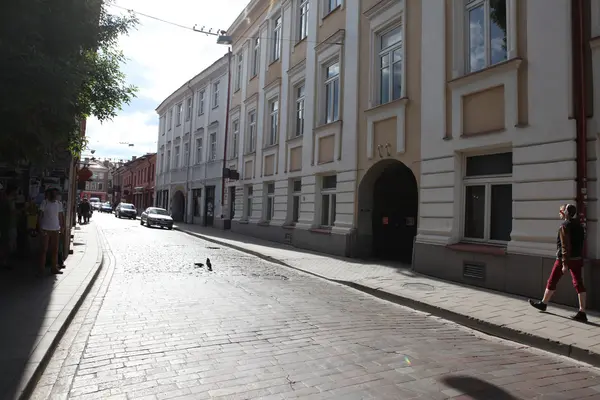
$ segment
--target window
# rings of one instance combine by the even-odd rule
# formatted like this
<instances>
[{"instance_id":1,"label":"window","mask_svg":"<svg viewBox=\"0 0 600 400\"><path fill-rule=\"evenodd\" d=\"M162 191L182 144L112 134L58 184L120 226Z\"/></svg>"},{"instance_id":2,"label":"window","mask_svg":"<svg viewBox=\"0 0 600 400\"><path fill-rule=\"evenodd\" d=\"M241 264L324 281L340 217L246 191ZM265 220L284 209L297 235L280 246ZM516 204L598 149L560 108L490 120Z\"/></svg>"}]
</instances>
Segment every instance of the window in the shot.
<instances>
[{"instance_id":1,"label":"window","mask_svg":"<svg viewBox=\"0 0 600 400\"><path fill-rule=\"evenodd\" d=\"M295 122L295 126L294 131L295 137L302 136L304 128L305 108L305 86L306 85L302 84L297 86L295 90L296 96L296 105Z\"/></svg>"},{"instance_id":2,"label":"window","mask_svg":"<svg viewBox=\"0 0 600 400\"><path fill-rule=\"evenodd\" d=\"M252 66L252 77L254 77L258 74L260 63L260 38L257 37L254 42Z\"/></svg>"},{"instance_id":3,"label":"window","mask_svg":"<svg viewBox=\"0 0 600 400\"><path fill-rule=\"evenodd\" d=\"M469 72L474 72L498 63L505 61L507 58L507 20L506 15L507 11L506 0L466 0L465 32L467 40L467 63Z\"/></svg>"},{"instance_id":4,"label":"window","mask_svg":"<svg viewBox=\"0 0 600 400\"><path fill-rule=\"evenodd\" d=\"M96 184L98 185L98 190L101 191L103 190L103 184L101 183Z\"/></svg>"},{"instance_id":5,"label":"window","mask_svg":"<svg viewBox=\"0 0 600 400\"><path fill-rule=\"evenodd\" d=\"M512 229L512 152L495 154L467 157L465 165L464 190L465 201L464 238L475 241L496 242L509 242Z\"/></svg>"},{"instance_id":6,"label":"window","mask_svg":"<svg viewBox=\"0 0 600 400\"><path fill-rule=\"evenodd\" d=\"M380 69L379 76L379 101L381 105L397 99L401 98L402 74L402 31L400 26L399 26L379 36L380 41L379 64Z\"/></svg>"},{"instance_id":7,"label":"window","mask_svg":"<svg viewBox=\"0 0 600 400\"><path fill-rule=\"evenodd\" d=\"M170 109L169 112L168 128L169 132L172 128L173 124L173 109Z\"/></svg>"},{"instance_id":8,"label":"window","mask_svg":"<svg viewBox=\"0 0 600 400\"><path fill-rule=\"evenodd\" d=\"M338 176L334 175L322 177L321 196L322 196L321 211L321 225L325 227L332 227L334 224L336 216L336 195L337 177Z\"/></svg>"},{"instance_id":9,"label":"window","mask_svg":"<svg viewBox=\"0 0 600 400\"><path fill-rule=\"evenodd\" d=\"M201 203L201 197L202 189L193 189L192 191L193 205L193 216L196 217L200 217Z\"/></svg>"},{"instance_id":10,"label":"window","mask_svg":"<svg viewBox=\"0 0 600 400\"><path fill-rule=\"evenodd\" d=\"M189 148L189 143L184 143L184 161L183 159L184 164L182 165L187 166L189 165L189 157L190 153Z\"/></svg>"},{"instance_id":11,"label":"window","mask_svg":"<svg viewBox=\"0 0 600 400\"><path fill-rule=\"evenodd\" d=\"M240 90L241 86L242 77L243 65L243 54L240 53L237 57L236 77L235 86L235 91Z\"/></svg>"},{"instance_id":12,"label":"window","mask_svg":"<svg viewBox=\"0 0 600 400\"><path fill-rule=\"evenodd\" d=\"M238 156L239 133L239 120L235 120L232 125L233 129L232 146L232 157L234 158Z\"/></svg>"},{"instance_id":13,"label":"window","mask_svg":"<svg viewBox=\"0 0 600 400\"><path fill-rule=\"evenodd\" d=\"M269 133L267 145L273 145L277 143L278 121L279 107L279 103L277 99L269 101L269 108L270 112L269 119Z\"/></svg>"},{"instance_id":14,"label":"window","mask_svg":"<svg viewBox=\"0 0 600 400\"><path fill-rule=\"evenodd\" d=\"M217 82L213 84L213 108L217 108L219 104L219 83L221 82Z\"/></svg>"},{"instance_id":15,"label":"window","mask_svg":"<svg viewBox=\"0 0 600 400\"><path fill-rule=\"evenodd\" d=\"M167 169L170 170L171 168L171 150L168 150L167 153Z\"/></svg>"},{"instance_id":16,"label":"window","mask_svg":"<svg viewBox=\"0 0 600 400\"><path fill-rule=\"evenodd\" d=\"M299 220L300 209L301 193L301 180L292 180L292 222L296 224Z\"/></svg>"},{"instance_id":17,"label":"window","mask_svg":"<svg viewBox=\"0 0 600 400\"><path fill-rule=\"evenodd\" d=\"M248 152L254 152L255 150L256 128L256 111L254 110L249 112L248 117L248 144L247 148Z\"/></svg>"},{"instance_id":18,"label":"window","mask_svg":"<svg viewBox=\"0 0 600 400\"><path fill-rule=\"evenodd\" d=\"M282 17L280 16L274 20L273 36L272 34L273 39L272 44L273 45L272 52L272 56L271 61L273 62L279 60L281 55L282 23Z\"/></svg>"},{"instance_id":19,"label":"window","mask_svg":"<svg viewBox=\"0 0 600 400\"><path fill-rule=\"evenodd\" d=\"M166 131L166 115L165 117L164 115L160 117L160 126L161 134L164 135Z\"/></svg>"},{"instance_id":20,"label":"window","mask_svg":"<svg viewBox=\"0 0 600 400\"><path fill-rule=\"evenodd\" d=\"M196 139L196 157L195 159L197 164L201 163L203 159L203 138L201 137Z\"/></svg>"},{"instance_id":21,"label":"window","mask_svg":"<svg viewBox=\"0 0 600 400\"><path fill-rule=\"evenodd\" d=\"M301 41L307 37L308 18L309 6L309 0L300 0L299 7L298 35L298 40Z\"/></svg>"},{"instance_id":22,"label":"window","mask_svg":"<svg viewBox=\"0 0 600 400\"><path fill-rule=\"evenodd\" d=\"M266 209L265 220L267 221L271 221L274 215L275 197L275 184L273 183L267 183L265 184L266 190Z\"/></svg>"},{"instance_id":23,"label":"window","mask_svg":"<svg viewBox=\"0 0 600 400\"><path fill-rule=\"evenodd\" d=\"M325 0L325 15L329 14L330 13L336 9L337 7L341 6L341 4L342 0Z\"/></svg>"},{"instance_id":24,"label":"window","mask_svg":"<svg viewBox=\"0 0 600 400\"><path fill-rule=\"evenodd\" d=\"M246 201L244 213L246 217L246 218L250 218L252 215L253 186L251 185L247 185L245 190L246 194Z\"/></svg>"},{"instance_id":25,"label":"window","mask_svg":"<svg viewBox=\"0 0 600 400\"><path fill-rule=\"evenodd\" d=\"M340 77L339 61L330 65L325 68L325 123L331 123L337 121L339 117Z\"/></svg>"},{"instance_id":26,"label":"window","mask_svg":"<svg viewBox=\"0 0 600 400\"><path fill-rule=\"evenodd\" d=\"M179 168L180 164L180 146L175 146L175 152L174 169Z\"/></svg>"},{"instance_id":27,"label":"window","mask_svg":"<svg viewBox=\"0 0 600 400\"><path fill-rule=\"evenodd\" d=\"M164 156L165 156L164 152L161 152L160 156L159 173L163 173L164 171Z\"/></svg>"},{"instance_id":28,"label":"window","mask_svg":"<svg viewBox=\"0 0 600 400\"><path fill-rule=\"evenodd\" d=\"M217 159L217 136L216 132L214 132L210 134L210 146L209 161L213 161Z\"/></svg>"},{"instance_id":29,"label":"window","mask_svg":"<svg viewBox=\"0 0 600 400\"><path fill-rule=\"evenodd\" d=\"M183 104L181 103L177 105L177 126L181 125L182 121Z\"/></svg>"},{"instance_id":30,"label":"window","mask_svg":"<svg viewBox=\"0 0 600 400\"><path fill-rule=\"evenodd\" d=\"M200 90L198 97L199 97L198 104L198 116L203 115L204 113L204 108L205 92L203 89L201 92Z\"/></svg>"},{"instance_id":31,"label":"window","mask_svg":"<svg viewBox=\"0 0 600 400\"><path fill-rule=\"evenodd\" d=\"M187 99L186 110L186 121L188 121L191 119L192 111L192 99L191 97Z\"/></svg>"}]
</instances>

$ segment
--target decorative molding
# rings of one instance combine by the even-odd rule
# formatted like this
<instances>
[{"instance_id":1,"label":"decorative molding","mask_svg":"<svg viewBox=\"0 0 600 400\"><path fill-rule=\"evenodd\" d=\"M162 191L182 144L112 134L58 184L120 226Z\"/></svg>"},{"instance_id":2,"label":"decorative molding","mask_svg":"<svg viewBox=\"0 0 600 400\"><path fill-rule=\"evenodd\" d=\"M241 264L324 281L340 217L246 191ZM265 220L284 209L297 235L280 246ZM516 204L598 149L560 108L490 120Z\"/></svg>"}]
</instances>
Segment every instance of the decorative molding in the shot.
<instances>
[{"instance_id":1,"label":"decorative molding","mask_svg":"<svg viewBox=\"0 0 600 400\"><path fill-rule=\"evenodd\" d=\"M345 34L345 29L340 29L320 43L315 46L315 50L317 54L321 53L325 50L331 46L340 46L339 42L340 43L344 44Z\"/></svg>"},{"instance_id":2,"label":"decorative molding","mask_svg":"<svg viewBox=\"0 0 600 400\"><path fill-rule=\"evenodd\" d=\"M244 105L248 106L248 105L258 101L259 96L257 91L257 93L255 93L251 96L245 99L243 103L244 103Z\"/></svg>"},{"instance_id":3,"label":"decorative molding","mask_svg":"<svg viewBox=\"0 0 600 400\"><path fill-rule=\"evenodd\" d=\"M238 105L230 109L230 115L234 114L238 114L241 113L241 105Z\"/></svg>"},{"instance_id":4,"label":"decorative molding","mask_svg":"<svg viewBox=\"0 0 600 400\"><path fill-rule=\"evenodd\" d=\"M408 102L408 98L403 98L393 103L376 107L364 112L367 116L367 147L366 151L367 157L370 160L374 158L374 126L376 122L396 117L396 137L397 145L396 154L402 154L406 151L405 140L406 112L406 107Z\"/></svg>"},{"instance_id":5,"label":"decorative molding","mask_svg":"<svg viewBox=\"0 0 600 400\"><path fill-rule=\"evenodd\" d=\"M306 69L306 59L303 59L303 60L295 64L295 65L288 69L287 73L289 74L287 75L295 75L301 72Z\"/></svg>"},{"instance_id":6,"label":"decorative molding","mask_svg":"<svg viewBox=\"0 0 600 400\"><path fill-rule=\"evenodd\" d=\"M266 92L272 91L272 90L281 86L281 84L282 80L281 77L277 78L275 80L264 87L263 86L263 91Z\"/></svg>"},{"instance_id":7,"label":"decorative molding","mask_svg":"<svg viewBox=\"0 0 600 400\"><path fill-rule=\"evenodd\" d=\"M402 3L401 7L404 8L404 0L383 0L378 3L369 9L362 14L368 19L372 19L388 11L392 7L398 4L398 3Z\"/></svg>"}]
</instances>

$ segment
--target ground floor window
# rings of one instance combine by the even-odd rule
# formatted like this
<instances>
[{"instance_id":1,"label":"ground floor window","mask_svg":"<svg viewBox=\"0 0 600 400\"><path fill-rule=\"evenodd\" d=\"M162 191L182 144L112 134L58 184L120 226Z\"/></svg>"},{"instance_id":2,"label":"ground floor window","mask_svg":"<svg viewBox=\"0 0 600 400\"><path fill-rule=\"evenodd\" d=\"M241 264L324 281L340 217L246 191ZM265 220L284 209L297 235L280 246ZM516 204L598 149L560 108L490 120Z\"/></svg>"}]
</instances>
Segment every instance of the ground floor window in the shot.
<instances>
[{"instance_id":1,"label":"ground floor window","mask_svg":"<svg viewBox=\"0 0 600 400\"><path fill-rule=\"evenodd\" d=\"M337 175L331 175L329 176L323 176L321 182L321 226L326 227L332 227L334 224L336 216L336 199Z\"/></svg>"},{"instance_id":2,"label":"ground floor window","mask_svg":"<svg viewBox=\"0 0 600 400\"><path fill-rule=\"evenodd\" d=\"M512 152L485 155L469 156L465 158L465 172L463 180L464 186L464 222L463 237L468 240L497 243L504 243L510 241L510 236L512 229Z\"/></svg>"},{"instance_id":3,"label":"ground floor window","mask_svg":"<svg viewBox=\"0 0 600 400\"><path fill-rule=\"evenodd\" d=\"M301 180L297 179L292 181L292 222L296 224L299 220L300 209L301 195Z\"/></svg>"},{"instance_id":4,"label":"ground floor window","mask_svg":"<svg viewBox=\"0 0 600 400\"><path fill-rule=\"evenodd\" d=\"M249 219L252 215L253 193L253 186L248 184L245 188L245 199L246 197L244 214L247 219Z\"/></svg>"},{"instance_id":5,"label":"ground floor window","mask_svg":"<svg viewBox=\"0 0 600 400\"><path fill-rule=\"evenodd\" d=\"M193 189L192 191L193 211L193 216L196 217L200 217L201 215L201 197L202 189Z\"/></svg>"},{"instance_id":6,"label":"ground floor window","mask_svg":"<svg viewBox=\"0 0 600 400\"><path fill-rule=\"evenodd\" d=\"M271 221L274 215L275 202L275 185L272 181L271 183L265 183L266 199L266 208L265 221Z\"/></svg>"}]
</instances>

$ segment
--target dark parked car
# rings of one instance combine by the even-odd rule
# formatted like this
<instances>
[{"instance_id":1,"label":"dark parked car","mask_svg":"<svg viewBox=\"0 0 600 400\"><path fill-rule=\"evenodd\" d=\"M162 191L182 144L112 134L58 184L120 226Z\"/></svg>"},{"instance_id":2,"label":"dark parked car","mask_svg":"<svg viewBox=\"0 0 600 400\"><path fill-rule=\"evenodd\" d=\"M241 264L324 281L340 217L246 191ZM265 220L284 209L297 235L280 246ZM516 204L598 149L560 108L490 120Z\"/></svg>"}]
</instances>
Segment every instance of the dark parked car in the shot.
<instances>
[{"instance_id":1,"label":"dark parked car","mask_svg":"<svg viewBox=\"0 0 600 400\"><path fill-rule=\"evenodd\" d=\"M142 225L146 224L147 227L157 226L162 228L165 227L172 231L173 227L173 219L165 209L154 207L148 207L141 215L140 220L140 224Z\"/></svg>"},{"instance_id":2,"label":"dark parked car","mask_svg":"<svg viewBox=\"0 0 600 400\"><path fill-rule=\"evenodd\" d=\"M137 211L134 205L133 204L125 203L121 203L116 207L115 212L115 217L119 218L123 218L136 219L137 215Z\"/></svg>"},{"instance_id":3,"label":"dark parked car","mask_svg":"<svg viewBox=\"0 0 600 400\"><path fill-rule=\"evenodd\" d=\"M110 202L104 202L100 207L99 211L103 213L110 213L113 211Z\"/></svg>"}]
</instances>

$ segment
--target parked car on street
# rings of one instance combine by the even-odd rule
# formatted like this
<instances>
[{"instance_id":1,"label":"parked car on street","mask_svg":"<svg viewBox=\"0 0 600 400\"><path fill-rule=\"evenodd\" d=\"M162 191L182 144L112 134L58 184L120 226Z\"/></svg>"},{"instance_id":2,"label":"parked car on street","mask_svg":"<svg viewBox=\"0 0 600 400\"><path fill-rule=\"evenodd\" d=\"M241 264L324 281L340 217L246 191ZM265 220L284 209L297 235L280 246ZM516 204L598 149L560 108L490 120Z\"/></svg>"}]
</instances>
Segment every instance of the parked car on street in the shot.
<instances>
[{"instance_id":1,"label":"parked car on street","mask_svg":"<svg viewBox=\"0 0 600 400\"><path fill-rule=\"evenodd\" d=\"M89 199L89 201L91 210L100 210L101 204L100 198L94 197L93 197Z\"/></svg>"},{"instance_id":2,"label":"parked car on street","mask_svg":"<svg viewBox=\"0 0 600 400\"><path fill-rule=\"evenodd\" d=\"M154 207L148 207L141 215L140 220L140 224L142 225L146 224L147 227L157 226L163 228L165 227L172 231L173 227L173 219L165 209Z\"/></svg>"},{"instance_id":3,"label":"parked car on street","mask_svg":"<svg viewBox=\"0 0 600 400\"><path fill-rule=\"evenodd\" d=\"M102 204L99 211L105 213L110 213L113 211L110 202L106 202Z\"/></svg>"},{"instance_id":4,"label":"parked car on street","mask_svg":"<svg viewBox=\"0 0 600 400\"><path fill-rule=\"evenodd\" d=\"M115 212L115 217L118 218L123 218L136 219L137 215L137 211L134 205L133 204L125 203L121 203L116 207Z\"/></svg>"}]
</instances>

